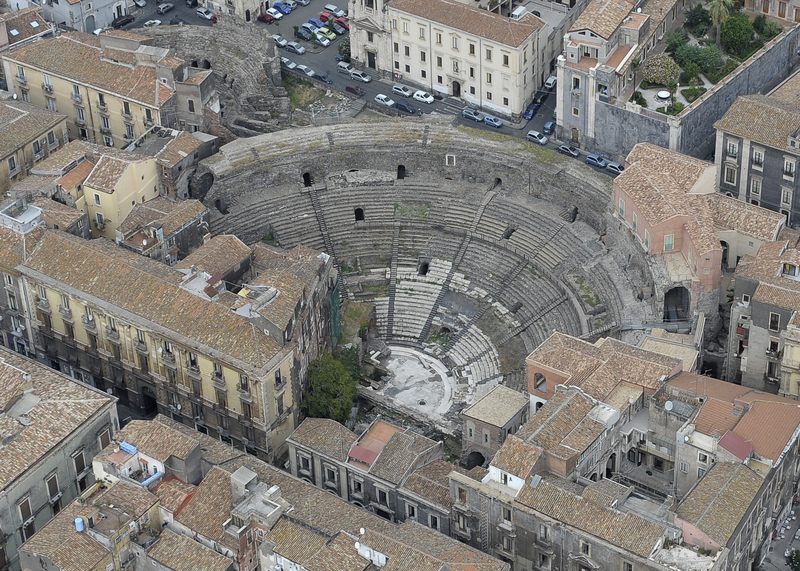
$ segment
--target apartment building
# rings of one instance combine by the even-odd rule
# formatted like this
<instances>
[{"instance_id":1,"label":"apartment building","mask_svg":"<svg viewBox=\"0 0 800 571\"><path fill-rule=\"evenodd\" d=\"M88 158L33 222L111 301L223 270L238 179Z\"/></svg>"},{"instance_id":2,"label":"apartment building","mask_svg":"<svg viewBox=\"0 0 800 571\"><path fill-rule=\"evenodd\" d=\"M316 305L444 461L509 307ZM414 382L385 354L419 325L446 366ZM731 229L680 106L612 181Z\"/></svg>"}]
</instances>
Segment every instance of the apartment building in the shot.
<instances>
[{"instance_id":1,"label":"apartment building","mask_svg":"<svg viewBox=\"0 0 800 571\"><path fill-rule=\"evenodd\" d=\"M123 0L53 0L36 2L42 6L45 19L63 28L89 34L98 29L110 28L114 19L133 12L134 8Z\"/></svg>"},{"instance_id":2,"label":"apartment building","mask_svg":"<svg viewBox=\"0 0 800 571\"><path fill-rule=\"evenodd\" d=\"M18 10L0 14L0 53L37 40L53 33L52 26L44 19L41 7L34 5Z\"/></svg>"},{"instance_id":3,"label":"apartment building","mask_svg":"<svg viewBox=\"0 0 800 571\"><path fill-rule=\"evenodd\" d=\"M29 175L36 162L41 161L68 141L67 126L67 119L65 115L43 109L19 100L0 101L0 130L4 133L0 143L0 192L6 193L12 185L19 182Z\"/></svg>"},{"instance_id":4,"label":"apartment building","mask_svg":"<svg viewBox=\"0 0 800 571\"><path fill-rule=\"evenodd\" d=\"M168 49L152 46L152 38L125 31L116 31L98 35L74 32L21 47L2 56L4 70L10 90L22 100L41 108L66 114L69 138L86 140L109 147L127 147L155 125L190 131L205 130L208 124L207 112L212 117L217 114L217 99L214 78L210 71L190 67Z\"/></svg>"},{"instance_id":5,"label":"apartment building","mask_svg":"<svg viewBox=\"0 0 800 571\"><path fill-rule=\"evenodd\" d=\"M462 461L469 467L482 466L495 455L507 436L516 432L529 418L530 403L527 397L519 392L498 384L491 391L462 411Z\"/></svg>"},{"instance_id":6,"label":"apartment building","mask_svg":"<svg viewBox=\"0 0 800 571\"><path fill-rule=\"evenodd\" d=\"M745 0L743 4L743 8L748 11L758 14L763 14L771 16L773 18L778 18L787 23L795 23L800 22L800 4L794 0Z\"/></svg>"},{"instance_id":7,"label":"apartment building","mask_svg":"<svg viewBox=\"0 0 800 571\"><path fill-rule=\"evenodd\" d=\"M544 22L523 9L511 18L453 0L394 0L390 2L368 0L350 3L351 25L351 55L356 66L374 70L382 76L442 95L460 98L488 112L508 117L521 115L548 73L541 59L547 36Z\"/></svg>"},{"instance_id":8,"label":"apartment building","mask_svg":"<svg viewBox=\"0 0 800 571\"><path fill-rule=\"evenodd\" d=\"M0 454L4 466L2 484L5 501L0 513L0 527L3 539L0 549L0 568L19 571L27 566L19 562L18 549L95 481L91 469L91 459L110 442L119 427L115 398L42 365L22 357L3 347L0 351L0 376L3 388L2 410L6 429L5 442Z\"/></svg>"}]
</instances>

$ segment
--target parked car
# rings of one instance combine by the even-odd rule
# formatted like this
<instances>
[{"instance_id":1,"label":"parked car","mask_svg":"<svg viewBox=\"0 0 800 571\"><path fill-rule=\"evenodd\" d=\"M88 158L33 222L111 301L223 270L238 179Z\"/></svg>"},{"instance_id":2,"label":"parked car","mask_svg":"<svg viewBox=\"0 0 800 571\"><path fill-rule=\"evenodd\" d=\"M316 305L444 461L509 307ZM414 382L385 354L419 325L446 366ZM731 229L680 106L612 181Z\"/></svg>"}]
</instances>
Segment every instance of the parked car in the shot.
<instances>
[{"instance_id":1,"label":"parked car","mask_svg":"<svg viewBox=\"0 0 800 571\"><path fill-rule=\"evenodd\" d=\"M533 102L542 105L549 95L549 92L541 90L539 91L538 91L534 97Z\"/></svg>"},{"instance_id":2,"label":"parked car","mask_svg":"<svg viewBox=\"0 0 800 571\"><path fill-rule=\"evenodd\" d=\"M421 113L421 111L414 107L404 101L398 101L394 103L394 107L400 110L409 114L414 114Z\"/></svg>"},{"instance_id":3,"label":"parked car","mask_svg":"<svg viewBox=\"0 0 800 571\"><path fill-rule=\"evenodd\" d=\"M295 69L297 66L297 64L293 62L293 61L286 57L281 57L281 64L288 69Z\"/></svg>"},{"instance_id":4,"label":"parked car","mask_svg":"<svg viewBox=\"0 0 800 571\"><path fill-rule=\"evenodd\" d=\"M127 14L114 19L111 24L112 28L118 29L133 22L135 18L132 14Z\"/></svg>"},{"instance_id":5,"label":"parked car","mask_svg":"<svg viewBox=\"0 0 800 571\"><path fill-rule=\"evenodd\" d=\"M546 81L544 85L546 89L551 90L554 88L557 82L557 77L555 76L549 76Z\"/></svg>"},{"instance_id":6,"label":"parked car","mask_svg":"<svg viewBox=\"0 0 800 571\"><path fill-rule=\"evenodd\" d=\"M281 48L285 48L288 43L286 39L279 35L274 35L273 38L277 47Z\"/></svg>"},{"instance_id":7,"label":"parked car","mask_svg":"<svg viewBox=\"0 0 800 571\"><path fill-rule=\"evenodd\" d=\"M434 102L434 97L430 94L424 91L420 90L413 93L413 99L422 102L430 104Z\"/></svg>"},{"instance_id":8,"label":"parked car","mask_svg":"<svg viewBox=\"0 0 800 571\"><path fill-rule=\"evenodd\" d=\"M300 28L306 30L313 36L311 37L315 36L318 29L318 27L310 23L306 22L301 25Z\"/></svg>"},{"instance_id":9,"label":"parked car","mask_svg":"<svg viewBox=\"0 0 800 571\"><path fill-rule=\"evenodd\" d=\"M392 89L392 93L404 97L411 97L413 93L407 86L399 85L393 85Z\"/></svg>"},{"instance_id":10,"label":"parked car","mask_svg":"<svg viewBox=\"0 0 800 571\"><path fill-rule=\"evenodd\" d=\"M579 149L568 145L562 145L557 148L559 153L576 158L579 156Z\"/></svg>"},{"instance_id":11,"label":"parked car","mask_svg":"<svg viewBox=\"0 0 800 571\"><path fill-rule=\"evenodd\" d=\"M294 0L282 0L282 3L289 7L293 12L298 6L297 2Z\"/></svg>"},{"instance_id":12,"label":"parked car","mask_svg":"<svg viewBox=\"0 0 800 571\"><path fill-rule=\"evenodd\" d=\"M316 34L313 41L317 44L323 47L328 47L330 44L330 40L323 36L324 35Z\"/></svg>"},{"instance_id":13,"label":"parked car","mask_svg":"<svg viewBox=\"0 0 800 571\"><path fill-rule=\"evenodd\" d=\"M319 17L319 20L326 23L334 19L335 17L334 15L329 12L322 12Z\"/></svg>"},{"instance_id":14,"label":"parked car","mask_svg":"<svg viewBox=\"0 0 800 571\"><path fill-rule=\"evenodd\" d=\"M503 121L491 115L486 115L484 118L484 124L497 128L503 127Z\"/></svg>"},{"instance_id":15,"label":"parked car","mask_svg":"<svg viewBox=\"0 0 800 571\"><path fill-rule=\"evenodd\" d=\"M297 3L303 6L307 6L310 4L310 0L296 0Z\"/></svg>"},{"instance_id":16,"label":"parked car","mask_svg":"<svg viewBox=\"0 0 800 571\"><path fill-rule=\"evenodd\" d=\"M270 16L275 20L279 20L283 18L283 14L279 11L274 8L270 8L266 10L266 14Z\"/></svg>"},{"instance_id":17,"label":"parked car","mask_svg":"<svg viewBox=\"0 0 800 571\"><path fill-rule=\"evenodd\" d=\"M338 35L344 35L348 33L348 30L338 24L339 23L333 22L328 22L328 27L333 30L332 31Z\"/></svg>"},{"instance_id":18,"label":"parked car","mask_svg":"<svg viewBox=\"0 0 800 571\"><path fill-rule=\"evenodd\" d=\"M546 145L548 141L548 138L537 131L531 129L526 136L526 140L537 143L541 145Z\"/></svg>"},{"instance_id":19,"label":"parked car","mask_svg":"<svg viewBox=\"0 0 800 571\"><path fill-rule=\"evenodd\" d=\"M198 6L198 0L186 0L186 6L190 8L194 8Z\"/></svg>"},{"instance_id":20,"label":"parked car","mask_svg":"<svg viewBox=\"0 0 800 571\"><path fill-rule=\"evenodd\" d=\"M313 17L308 20L308 23L312 25L317 29L324 27L325 24L319 18L315 18Z\"/></svg>"},{"instance_id":21,"label":"parked car","mask_svg":"<svg viewBox=\"0 0 800 571\"><path fill-rule=\"evenodd\" d=\"M312 77L312 78L320 81L327 84L331 84L333 83L328 74L328 73L323 74L315 73Z\"/></svg>"},{"instance_id":22,"label":"parked car","mask_svg":"<svg viewBox=\"0 0 800 571\"><path fill-rule=\"evenodd\" d=\"M326 27L322 27L318 29L317 34L322 36L326 38L331 41L335 40L337 36L336 35L335 33Z\"/></svg>"},{"instance_id":23,"label":"parked car","mask_svg":"<svg viewBox=\"0 0 800 571\"><path fill-rule=\"evenodd\" d=\"M543 127L543 133L546 135L552 135L554 132L556 126L555 122L551 120L546 122Z\"/></svg>"},{"instance_id":24,"label":"parked car","mask_svg":"<svg viewBox=\"0 0 800 571\"><path fill-rule=\"evenodd\" d=\"M342 61L340 61L337 65L337 71L340 73L345 73L349 75L351 72L355 70L355 69L352 65L352 64Z\"/></svg>"},{"instance_id":25,"label":"parked car","mask_svg":"<svg viewBox=\"0 0 800 571\"><path fill-rule=\"evenodd\" d=\"M158 4L156 11L156 13L163 15L174 8L174 4L170 3L163 3L159 5Z\"/></svg>"},{"instance_id":26,"label":"parked car","mask_svg":"<svg viewBox=\"0 0 800 571\"><path fill-rule=\"evenodd\" d=\"M290 53L294 53L300 55L304 54L306 51L305 47L301 45L296 42L292 41L293 42L288 42L285 49Z\"/></svg>"},{"instance_id":27,"label":"parked car","mask_svg":"<svg viewBox=\"0 0 800 571\"><path fill-rule=\"evenodd\" d=\"M291 12L291 8L285 4L281 2L276 2L278 3L273 4L273 8L277 10L281 13L285 15L287 15Z\"/></svg>"},{"instance_id":28,"label":"parked car","mask_svg":"<svg viewBox=\"0 0 800 571\"><path fill-rule=\"evenodd\" d=\"M296 70L301 72L307 76L310 77L314 77L317 73L312 69L305 65L297 65Z\"/></svg>"},{"instance_id":29,"label":"parked car","mask_svg":"<svg viewBox=\"0 0 800 571\"><path fill-rule=\"evenodd\" d=\"M186 22L181 18L177 16L176 16L172 18L171 19L169 23L171 25L175 25L186 24Z\"/></svg>"},{"instance_id":30,"label":"parked car","mask_svg":"<svg viewBox=\"0 0 800 571\"><path fill-rule=\"evenodd\" d=\"M214 20L216 16L215 14L206 8L201 7L196 9L196 15L203 19L210 20Z\"/></svg>"},{"instance_id":31,"label":"parked car","mask_svg":"<svg viewBox=\"0 0 800 571\"><path fill-rule=\"evenodd\" d=\"M337 17L345 17L345 11L332 4L327 4L324 6L324 10L333 14Z\"/></svg>"},{"instance_id":32,"label":"parked car","mask_svg":"<svg viewBox=\"0 0 800 571\"><path fill-rule=\"evenodd\" d=\"M146 0L134 0L134 4L138 7L140 8L144 8L148 5L147 4Z\"/></svg>"},{"instance_id":33,"label":"parked car","mask_svg":"<svg viewBox=\"0 0 800 571\"><path fill-rule=\"evenodd\" d=\"M346 91L355 95L358 97L364 96L365 92L362 88L355 84L348 84L345 89Z\"/></svg>"},{"instance_id":34,"label":"parked car","mask_svg":"<svg viewBox=\"0 0 800 571\"><path fill-rule=\"evenodd\" d=\"M483 114L477 111L470 108L462 109L461 116L464 118L470 119L477 122L483 122L484 118Z\"/></svg>"},{"instance_id":35,"label":"parked car","mask_svg":"<svg viewBox=\"0 0 800 571\"><path fill-rule=\"evenodd\" d=\"M146 27L155 27L160 25L162 21L155 19L154 19L146 21L143 26Z\"/></svg>"},{"instance_id":36,"label":"parked car","mask_svg":"<svg viewBox=\"0 0 800 571\"><path fill-rule=\"evenodd\" d=\"M349 20L346 18L340 17L334 18L334 22L347 30L349 30Z\"/></svg>"},{"instance_id":37,"label":"parked car","mask_svg":"<svg viewBox=\"0 0 800 571\"><path fill-rule=\"evenodd\" d=\"M562 145L558 148L558 152L569 157L571 157L576 160L580 154L581 154L579 150L574 147L570 147L569 145Z\"/></svg>"},{"instance_id":38,"label":"parked car","mask_svg":"<svg viewBox=\"0 0 800 571\"><path fill-rule=\"evenodd\" d=\"M528 120L533 118L541 105L536 103L530 103L523 115L524 118Z\"/></svg>"},{"instance_id":39,"label":"parked car","mask_svg":"<svg viewBox=\"0 0 800 571\"><path fill-rule=\"evenodd\" d=\"M620 163L616 162L608 162L608 163L605 168L610 172L611 172L615 174L621 174L624 170L624 168Z\"/></svg>"},{"instance_id":40,"label":"parked car","mask_svg":"<svg viewBox=\"0 0 800 571\"><path fill-rule=\"evenodd\" d=\"M301 28L299 28L294 34L295 37L299 39L304 39L302 40L310 41L313 39L313 35L305 29Z\"/></svg>"},{"instance_id":41,"label":"parked car","mask_svg":"<svg viewBox=\"0 0 800 571\"><path fill-rule=\"evenodd\" d=\"M355 70L350 73L351 79L355 79L367 83L371 82L372 80L371 76L362 71Z\"/></svg>"},{"instance_id":42,"label":"parked car","mask_svg":"<svg viewBox=\"0 0 800 571\"><path fill-rule=\"evenodd\" d=\"M590 165L599 167L600 168L605 168L609 162L601 156L597 154L589 154L586 158L585 162Z\"/></svg>"},{"instance_id":43,"label":"parked car","mask_svg":"<svg viewBox=\"0 0 800 571\"><path fill-rule=\"evenodd\" d=\"M375 95L374 101L381 105L388 106L386 107L391 107L395 105L394 101L386 95L382 94Z\"/></svg>"}]
</instances>

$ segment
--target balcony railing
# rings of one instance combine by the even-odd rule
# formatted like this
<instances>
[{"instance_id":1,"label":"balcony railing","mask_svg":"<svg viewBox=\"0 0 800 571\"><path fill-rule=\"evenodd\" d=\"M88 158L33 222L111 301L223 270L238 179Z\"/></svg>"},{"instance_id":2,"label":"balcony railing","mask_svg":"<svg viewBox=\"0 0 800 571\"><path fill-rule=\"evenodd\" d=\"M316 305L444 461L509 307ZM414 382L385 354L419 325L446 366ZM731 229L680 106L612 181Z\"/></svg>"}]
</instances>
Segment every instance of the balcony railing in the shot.
<instances>
[{"instance_id":1,"label":"balcony railing","mask_svg":"<svg viewBox=\"0 0 800 571\"><path fill-rule=\"evenodd\" d=\"M23 76L17 75L15 78L18 83L22 85L27 85L27 80L25 76Z\"/></svg>"},{"instance_id":2,"label":"balcony railing","mask_svg":"<svg viewBox=\"0 0 800 571\"><path fill-rule=\"evenodd\" d=\"M214 372L211 377L213 384L219 388L226 388L225 380L224 376L220 373Z\"/></svg>"},{"instance_id":3,"label":"balcony railing","mask_svg":"<svg viewBox=\"0 0 800 571\"><path fill-rule=\"evenodd\" d=\"M82 97L81 94L72 92L71 99L76 102L79 103L83 102L82 101Z\"/></svg>"},{"instance_id":4,"label":"balcony railing","mask_svg":"<svg viewBox=\"0 0 800 571\"><path fill-rule=\"evenodd\" d=\"M120 339L120 335L118 330L110 328L111 327L107 327L105 328L106 336L109 340L116 341L118 342Z\"/></svg>"},{"instance_id":5,"label":"balcony railing","mask_svg":"<svg viewBox=\"0 0 800 571\"><path fill-rule=\"evenodd\" d=\"M87 330L92 330L92 331L96 330L96 323L94 319L90 319L87 315L82 315L81 320L84 326Z\"/></svg>"},{"instance_id":6,"label":"balcony railing","mask_svg":"<svg viewBox=\"0 0 800 571\"><path fill-rule=\"evenodd\" d=\"M42 84L42 88L45 92L50 93L54 92L53 91L53 87L52 84L48 83L44 83Z\"/></svg>"},{"instance_id":7,"label":"balcony railing","mask_svg":"<svg viewBox=\"0 0 800 571\"><path fill-rule=\"evenodd\" d=\"M107 112L108 110L107 104L104 102L98 101L97 104L97 109L101 112Z\"/></svg>"},{"instance_id":8,"label":"balcony railing","mask_svg":"<svg viewBox=\"0 0 800 571\"><path fill-rule=\"evenodd\" d=\"M49 302L46 298L42 298L37 296L36 301L38 308L49 313L50 311L50 306Z\"/></svg>"},{"instance_id":9,"label":"balcony railing","mask_svg":"<svg viewBox=\"0 0 800 571\"><path fill-rule=\"evenodd\" d=\"M72 312L70 308L60 305L59 304L58 309L63 318L71 320L72 318Z\"/></svg>"},{"instance_id":10,"label":"balcony railing","mask_svg":"<svg viewBox=\"0 0 800 571\"><path fill-rule=\"evenodd\" d=\"M134 349L138 352L143 353L147 353L147 347L146 343L138 339L134 341Z\"/></svg>"}]
</instances>

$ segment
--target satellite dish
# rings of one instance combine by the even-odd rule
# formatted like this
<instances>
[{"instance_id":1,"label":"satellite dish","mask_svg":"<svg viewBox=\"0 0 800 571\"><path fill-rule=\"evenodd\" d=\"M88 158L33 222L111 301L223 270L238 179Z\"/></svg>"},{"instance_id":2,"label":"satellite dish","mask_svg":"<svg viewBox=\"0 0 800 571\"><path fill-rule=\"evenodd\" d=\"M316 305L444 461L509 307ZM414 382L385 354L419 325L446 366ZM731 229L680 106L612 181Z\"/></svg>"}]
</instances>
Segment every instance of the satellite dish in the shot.
<instances>
[{"instance_id":1,"label":"satellite dish","mask_svg":"<svg viewBox=\"0 0 800 571\"><path fill-rule=\"evenodd\" d=\"M664 406L665 410L670 411L672 411L674 407L674 405L672 401L671 400L667 400Z\"/></svg>"},{"instance_id":2,"label":"satellite dish","mask_svg":"<svg viewBox=\"0 0 800 571\"><path fill-rule=\"evenodd\" d=\"M364 527L360 528L360 535L364 535L365 531Z\"/></svg>"},{"instance_id":3,"label":"satellite dish","mask_svg":"<svg viewBox=\"0 0 800 571\"><path fill-rule=\"evenodd\" d=\"M355 546L356 550L360 549L360 544L359 542L355 542Z\"/></svg>"},{"instance_id":4,"label":"satellite dish","mask_svg":"<svg viewBox=\"0 0 800 571\"><path fill-rule=\"evenodd\" d=\"M687 435L684 436L684 441L687 442L691 441L690 440L690 437Z\"/></svg>"}]
</instances>

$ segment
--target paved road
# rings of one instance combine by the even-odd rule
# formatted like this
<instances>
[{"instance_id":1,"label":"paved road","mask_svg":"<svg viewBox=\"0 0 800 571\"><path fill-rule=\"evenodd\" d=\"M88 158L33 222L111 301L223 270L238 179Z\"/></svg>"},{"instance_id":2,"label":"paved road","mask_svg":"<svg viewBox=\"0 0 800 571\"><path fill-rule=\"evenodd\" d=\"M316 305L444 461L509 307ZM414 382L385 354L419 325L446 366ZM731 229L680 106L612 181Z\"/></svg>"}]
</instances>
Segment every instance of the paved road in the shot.
<instances>
[{"instance_id":1,"label":"paved road","mask_svg":"<svg viewBox=\"0 0 800 571\"><path fill-rule=\"evenodd\" d=\"M146 22L150 20L160 20L162 25L169 25L171 19L175 17L182 19L188 25L208 26L214 25L211 21L201 18L196 15L196 8L191 8L187 7L185 0L176 0L171 2L175 7L165 14L157 14L156 11L158 4L163 3L155 0L147 0L147 7L141 8L136 7L132 14L136 17L135 21L124 29L143 27Z\"/></svg>"}]
</instances>

